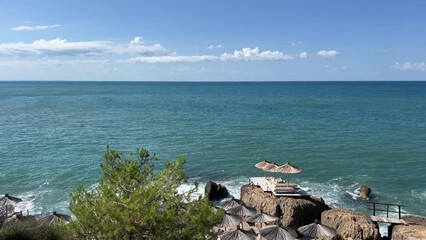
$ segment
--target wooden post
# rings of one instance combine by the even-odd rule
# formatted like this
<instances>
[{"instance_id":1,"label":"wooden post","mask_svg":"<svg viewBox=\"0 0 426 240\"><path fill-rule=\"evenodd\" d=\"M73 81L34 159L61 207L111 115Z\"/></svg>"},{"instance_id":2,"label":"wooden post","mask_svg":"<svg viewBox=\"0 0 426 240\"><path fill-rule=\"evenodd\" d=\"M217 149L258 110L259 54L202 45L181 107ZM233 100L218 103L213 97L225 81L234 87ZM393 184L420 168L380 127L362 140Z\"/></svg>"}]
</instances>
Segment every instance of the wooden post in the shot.
<instances>
[{"instance_id":1,"label":"wooden post","mask_svg":"<svg viewBox=\"0 0 426 240\"><path fill-rule=\"evenodd\" d=\"M401 219L401 205L398 205L398 209L399 219Z\"/></svg>"},{"instance_id":2,"label":"wooden post","mask_svg":"<svg viewBox=\"0 0 426 240\"><path fill-rule=\"evenodd\" d=\"M387 218L389 218L389 204L387 204Z\"/></svg>"},{"instance_id":3,"label":"wooden post","mask_svg":"<svg viewBox=\"0 0 426 240\"><path fill-rule=\"evenodd\" d=\"M373 202L373 216L375 216L375 202Z\"/></svg>"}]
</instances>

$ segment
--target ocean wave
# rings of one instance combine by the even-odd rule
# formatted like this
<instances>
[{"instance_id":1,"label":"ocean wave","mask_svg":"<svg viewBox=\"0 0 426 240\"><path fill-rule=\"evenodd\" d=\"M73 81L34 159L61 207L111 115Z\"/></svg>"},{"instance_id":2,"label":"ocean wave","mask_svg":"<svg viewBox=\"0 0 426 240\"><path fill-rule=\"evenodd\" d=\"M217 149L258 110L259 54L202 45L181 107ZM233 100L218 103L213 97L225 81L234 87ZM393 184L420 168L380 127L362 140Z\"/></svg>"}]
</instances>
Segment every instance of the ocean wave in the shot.
<instances>
[{"instance_id":1,"label":"ocean wave","mask_svg":"<svg viewBox=\"0 0 426 240\"><path fill-rule=\"evenodd\" d=\"M411 191L411 195L412 195L414 199L423 203L426 203L426 191L424 191L417 189L412 189Z\"/></svg>"},{"instance_id":2,"label":"ocean wave","mask_svg":"<svg viewBox=\"0 0 426 240\"><path fill-rule=\"evenodd\" d=\"M337 177L324 182L317 182L306 180L297 181L304 190L315 196L323 198L326 203L332 207L361 211L368 214L368 203L360 199L359 192L359 183L356 181L349 183L346 178ZM48 201L54 192L50 190L43 189L38 191L33 191L17 196L24 200L16 206L16 210L31 214L41 214L46 213L46 210L51 211L56 210L67 214L71 214L69 207L69 199L61 201L55 202ZM241 185L248 184L248 177L238 177L238 178L219 181L214 181L218 184L225 186L232 197L240 198ZM204 195L204 187L207 181L197 181L197 179L191 179L186 183L182 184L178 189L178 192L185 193L198 186L191 198L195 200ZM422 191L417 189L412 189L411 194L415 200L421 203L426 203L426 191ZM386 235L388 225L384 224L379 224L381 235ZM375 193L371 195L369 200L377 200L381 193L375 189ZM89 191L95 189L98 185L96 182L88 187Z\"/></svg>"},{"instance_id":3,"label":"ocean wave","mask_svg":"<svg viewBox=\"0 0 426 240\"><path fill-rule=\"evenodd\" d=\"M226 187L230 195L236 198L240 198L240 192L241 186L248 183L248 182L247 178L238 178L233 180L218 181L214 181L218 184L220 184ZM194 178L187 183L182 184L178 189L179 194L180 193L187 193L193 188L197 186L197 190L195 191L191 197L193 199L204 196L204 186L208 183L204 181L196 181Z\"/></svg>"}]
</instances>

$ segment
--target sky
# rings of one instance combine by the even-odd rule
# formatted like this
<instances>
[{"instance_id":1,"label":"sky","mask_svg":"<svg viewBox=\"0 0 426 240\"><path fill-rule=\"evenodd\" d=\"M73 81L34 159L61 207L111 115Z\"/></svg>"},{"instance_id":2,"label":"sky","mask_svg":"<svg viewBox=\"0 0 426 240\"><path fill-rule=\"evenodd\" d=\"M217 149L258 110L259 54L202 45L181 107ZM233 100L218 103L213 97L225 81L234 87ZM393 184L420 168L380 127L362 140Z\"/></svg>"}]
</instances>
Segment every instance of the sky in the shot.
<instances>
[{"instance_id":1,"label":"sky","mask_svg":"<svg viewBox=\"0 0 426 240\"><path fill-rule=\"evenodd\" d=\"M374 1L364 0L299 0L295 1L241 0L169 0L138 1L124 0L0 0L0 80L64 80L117 81L350 81L389 80L426 80L426 0L378 0Z\"/></svg>"}]
</instances>

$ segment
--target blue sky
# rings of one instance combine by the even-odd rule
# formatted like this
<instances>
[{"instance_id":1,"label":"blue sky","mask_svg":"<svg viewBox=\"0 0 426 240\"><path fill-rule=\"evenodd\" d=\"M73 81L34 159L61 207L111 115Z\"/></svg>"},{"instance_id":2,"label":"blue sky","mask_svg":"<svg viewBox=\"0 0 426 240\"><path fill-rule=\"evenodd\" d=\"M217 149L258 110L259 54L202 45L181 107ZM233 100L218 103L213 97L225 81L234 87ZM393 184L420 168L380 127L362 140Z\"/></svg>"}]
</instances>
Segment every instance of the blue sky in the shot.
<instances>
[{"instance_id":1,"label":"blue sky","mask_svg":"<svg viewBox=\"0 0 426 240\"><path fill-rule=\"evenodd\" d=\"M74 1L46 0L40 1L0 0L0 80L72 80L207 81L296 81L339 80L426 80L426 0L398 1L322 1L318 0L304 1L230 1L185 0L179 1L110 1L106 0Z\"/></svg>"}]
</instances>

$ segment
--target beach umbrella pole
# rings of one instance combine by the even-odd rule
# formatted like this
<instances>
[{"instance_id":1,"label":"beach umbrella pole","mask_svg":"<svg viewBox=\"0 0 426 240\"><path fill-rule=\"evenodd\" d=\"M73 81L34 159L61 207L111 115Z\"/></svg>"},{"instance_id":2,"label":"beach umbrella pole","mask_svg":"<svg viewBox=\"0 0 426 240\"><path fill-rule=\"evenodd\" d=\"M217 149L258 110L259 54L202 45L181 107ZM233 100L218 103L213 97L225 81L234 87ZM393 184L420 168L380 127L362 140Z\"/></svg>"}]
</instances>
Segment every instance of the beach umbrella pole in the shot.
<instances>
[{"instance_id":1,"label":"beach umbrella pole","mask_svg":"<svg viewBox=\"0 0 426 240\"><path fill-rule=\"evenodd\" d=\"M289 184L290 174L287 174L288 176L287 186L289 186Z\"/></svg>"}]
</instances>

